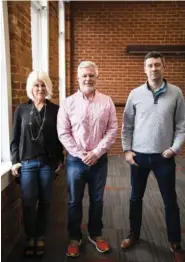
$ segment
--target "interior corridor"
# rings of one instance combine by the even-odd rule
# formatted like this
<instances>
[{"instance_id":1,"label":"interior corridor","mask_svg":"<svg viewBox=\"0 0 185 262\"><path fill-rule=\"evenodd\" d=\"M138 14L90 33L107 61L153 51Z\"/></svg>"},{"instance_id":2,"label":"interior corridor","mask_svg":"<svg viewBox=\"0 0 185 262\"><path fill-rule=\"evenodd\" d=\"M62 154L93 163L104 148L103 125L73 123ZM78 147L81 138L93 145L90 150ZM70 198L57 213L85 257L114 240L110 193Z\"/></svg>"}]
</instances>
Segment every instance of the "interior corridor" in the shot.
<instances>
[{"instance_id":1,"label":"interior corridor","mask_svg":"<svg viewBox=\"0 0 185 262\"><path fill-rule=\"evenodd\" d=\"M129 221L128 217L130 192L130 177L129 166L125 161L123 156L111 156L109 159L109 171L104 198L104 214L103 218L104 224L104 236L111 243L112 251L106 255L98 253L92 244L88 242L87 237L86 227L88 215L88 195L85 191L84 204L84 216L82 226L84 236L80 256L74 261L78 262L116 262L120 261L131 262L173 262L172 256L169 250L165 226L163 205L156 181L152 174L149 176L147 188L145 193L143 211L143 224L141 234L141 240L139 244L126 252L119 251L120 242L123 237L127 236L129 229ZM53 195L53 201L51 211L51 223L47 241L47 249L45 255L41 260L44 262L67 262L75 260L68 257L65 254L68 239L66 227L67 217L66 209L67 205L67 194L65 176L64 173L54 182ZM180 207L181 213L182 239L182 247L185 248L185 196L184 192L185 184L185 158L177 158L177 178L176 182L178 201ZM17 261L21 262L29 260L22 257L23 241L23 235L6 262L13 262ZM29 259L30 262L39 260L35 259Z\"/></svg>"}]
</instances>

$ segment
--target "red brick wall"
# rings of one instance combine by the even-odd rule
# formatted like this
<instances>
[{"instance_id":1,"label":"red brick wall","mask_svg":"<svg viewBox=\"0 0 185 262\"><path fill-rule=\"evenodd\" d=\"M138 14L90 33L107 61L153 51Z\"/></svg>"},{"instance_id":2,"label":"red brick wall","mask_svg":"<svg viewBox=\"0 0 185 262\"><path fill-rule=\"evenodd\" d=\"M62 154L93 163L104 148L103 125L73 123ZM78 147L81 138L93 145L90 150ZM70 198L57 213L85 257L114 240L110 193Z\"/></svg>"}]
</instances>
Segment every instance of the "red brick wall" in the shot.
<instances>
[{"instance_id":1,"label":"red brick wall","mask_svg":"<svg viewBox=\"0 0 185 262\"><path fill-rule=\"evenodd\" d=\"M125 103L131 89L135 88L147 79L143 71L143 55L131 55L126 52L127 45L134 44L167 44L171 45L184 44L185 38L185 2L160 2L156 3L148 2L86 2L73 2L66 4L68 12L68 27L66 44L68 49L67 58L67 63L70 64L70 70L67 71L67 84L68 94L72 94L77 90L76 71L78 65L81 60L91 60L97 63L100 75L98 85L98 89L112 97L115 103ZM179 56L166 56L167 66L165 76L168 81L179 86L185 95L185 57ZM117 154L122 152L120 134L120 129L121 125L119 124L118 136L111 150L111 154ZM117 108L118 117L119 123L121 123L122 113L122 108ZM185 155L185 147L182 154Z\"/></svg>"},{"instance_id":2,"label":"red brick wall","mask_svg":"<svg viewBox=\"0 0 185 262\"><path fill-rule=\"evenodd\" d=\"M66 93L68 97L72 92L71 91L71 70L72 54L72 50L71 46L73 41L72 42L71 35L72 30L71 27L71 3L66 3L65 6L65 46L66 64L66 87L67 91Z\"/></svg>"},{"instance_id":3,"label":"red brick wall","mask_svg":"<svg viewBox=\"0 0 185 262\"><path fill-rule=\"evenodd\" d=\"M27 100L26 89L26 80L29 73L32 69L31 39L30 4L27 0L26 2L20 1L7 1L8 9L9 30L10 46L10 58L11 68L12 90L12 98L13 112L15 107L21 103L25 102Z\"/></svg>"},{"instance_id":4,"label":"red brick wall","mask_svg":"<svg viewBox=\"0 0 185 262\"><path fill-rule=\"evenodd\" d=\"M52 100L53 102L58 104L59 102L59 59L58 40L59 25L58 20L58 2L56 1L50 1L49 4L49 74L53 84L53 98Z\"/></svg>"}]
</instances>

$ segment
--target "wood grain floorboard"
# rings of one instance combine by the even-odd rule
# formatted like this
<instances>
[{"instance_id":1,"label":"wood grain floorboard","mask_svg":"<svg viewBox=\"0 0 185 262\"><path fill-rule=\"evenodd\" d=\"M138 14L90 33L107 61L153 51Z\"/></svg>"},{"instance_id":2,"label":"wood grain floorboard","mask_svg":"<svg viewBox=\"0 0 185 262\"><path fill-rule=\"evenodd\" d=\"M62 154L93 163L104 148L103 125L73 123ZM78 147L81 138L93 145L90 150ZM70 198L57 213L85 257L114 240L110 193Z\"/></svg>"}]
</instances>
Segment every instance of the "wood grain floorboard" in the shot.
<instances>
[{"instance_id":1,"label":"wood grain floorboard","mask_svg":"<svg viewBox=\"0 0 185 262\"><path fill-rule=\"evenodd\" d=\"M153 174L150 174L143 202L143 220L141 234L141 239L137 245L126 252L120 251L120 243L123 238L127 236L129 229L129 216L130 182L130 170L129 166L125 161L123 156L111 156L109 159L109 169L104 198L104 209L103 218L104 228L103 233L105 237L110 243L112 251L107 254L100 254L88 240L87 230L89 201L88 194L88 188L86 188L83 201L83 220L82 224L83 238L83 243L81 247L81 252L79 258L75 259L76 262L162 262L173 262L172 256L169 250L164 217L164 207L157 183ZM42 260L44 262L70 262L75 260L68 257L65 254L68 240L66 227L67 225L67 201L68 197L67 192L65 174L63 173L55 183L53 190L53 198L51 212L51 224L47 240L47 250L46 254ZM176 158L177 167L176 186L181 218L182 234L182 245L185 249L185 162L185 158ZM23 238L23 233L14 250L8 258L7 262L14 262L18 261L23 262L29 260L22 258ZM30 262L36 262L41 260L33 259L29 259Z\"/></svg>"}]
</instances>

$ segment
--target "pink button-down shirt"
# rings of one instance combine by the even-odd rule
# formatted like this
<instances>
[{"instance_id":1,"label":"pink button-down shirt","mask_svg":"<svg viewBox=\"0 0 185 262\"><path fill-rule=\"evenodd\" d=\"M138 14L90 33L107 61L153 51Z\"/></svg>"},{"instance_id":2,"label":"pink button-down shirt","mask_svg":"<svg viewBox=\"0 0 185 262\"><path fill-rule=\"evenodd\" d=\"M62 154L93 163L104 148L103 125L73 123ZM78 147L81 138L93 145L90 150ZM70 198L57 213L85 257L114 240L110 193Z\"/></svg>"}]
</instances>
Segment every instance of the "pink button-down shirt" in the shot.
<instances>
[{"instance_id":1,"label":"pink button-down shirt","mask_svg":"<svg viewBox=\"0 0 185 262\"><path fill-rule=\"evenodd\" d=\"M63 101L58 113L57 124L58 135L59 139L68 152L73 156L77 157L82 158L83 154L88 151L92 151L96 154L98 158L102 155L107 152L107 151L113 143L115 139L117 131L117 120L115 107L111 98L108 96L96 91L94 96L92 100L88 100L84 94L79 91L74 94L70 96Z\"/></svg>"}]
</instances>

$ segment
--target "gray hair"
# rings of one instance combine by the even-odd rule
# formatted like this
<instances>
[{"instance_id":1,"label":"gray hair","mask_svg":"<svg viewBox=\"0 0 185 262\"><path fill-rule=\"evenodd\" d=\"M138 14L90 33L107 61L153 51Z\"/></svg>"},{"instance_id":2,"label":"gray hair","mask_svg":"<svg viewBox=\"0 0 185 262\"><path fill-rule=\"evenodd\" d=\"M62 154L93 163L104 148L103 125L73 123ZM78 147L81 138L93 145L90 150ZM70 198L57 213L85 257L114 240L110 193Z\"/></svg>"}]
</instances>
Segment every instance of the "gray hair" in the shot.
<instances>
[{"instance_id":1,"label":"gray hair","mask_svg":"<svg viewBox=\"0 0 185 262\"><path fill-rule=\"evenodd\" d=\"M96 64L94 62L90 61L82 61L79 65L77 71L77 72L79 76L79 72L81 68L86 68L93 67L95 69L96 73L96 77L98 77L98 68Z\"/></svg>"},{"instance_id":2,"label":"gray hair","mask_svg":"<svg viewBox=\"0 0 185 262\"><path fill-rule=\"evenodd\" d=\"M27 79L26 89L27 93L27 95L31 100L35 100L34 99L33 95L32 90L34 86L36 81L39 80L43 82L46 86L47 95L46 97L47 99L51 99L53 94L52 91L52 83L50 78L47 73L46 73L42 71L38 71L34 70L29 75Z\"/></svg>"}]
</instances>

